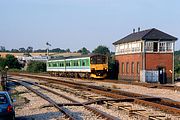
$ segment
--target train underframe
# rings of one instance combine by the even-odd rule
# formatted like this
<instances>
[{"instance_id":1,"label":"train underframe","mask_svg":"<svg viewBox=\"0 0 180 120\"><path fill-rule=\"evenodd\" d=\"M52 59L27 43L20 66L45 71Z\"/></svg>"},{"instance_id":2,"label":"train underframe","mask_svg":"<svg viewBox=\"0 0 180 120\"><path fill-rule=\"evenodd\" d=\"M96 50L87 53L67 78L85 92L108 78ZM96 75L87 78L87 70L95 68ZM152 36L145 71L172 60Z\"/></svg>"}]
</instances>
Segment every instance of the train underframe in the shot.
<instances>
[{"instance_id":1,"label":"train underframe","mask_svg":"<svg viewBox=\"0 0 180 120\"><path fill-rule=\"evenodd\" d=\"M107 72L103 70L97 70L99 71L85 72L62 72L58 71L60 72L54 71L47 72L52 76L63 77L75 78L79 78L94 79L103 79L107 77Z\"/></svg>"}]
</instances>

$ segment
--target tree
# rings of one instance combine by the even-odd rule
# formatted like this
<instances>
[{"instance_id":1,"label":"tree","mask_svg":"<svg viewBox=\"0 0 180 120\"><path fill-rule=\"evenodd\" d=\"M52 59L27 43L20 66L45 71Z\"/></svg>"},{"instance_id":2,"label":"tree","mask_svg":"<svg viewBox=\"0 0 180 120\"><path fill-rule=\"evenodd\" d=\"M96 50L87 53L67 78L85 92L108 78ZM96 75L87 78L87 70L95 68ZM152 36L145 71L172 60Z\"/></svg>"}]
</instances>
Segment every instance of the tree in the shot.
<instances>
[{"instance_id":1,"label":"tree","mask_svg":"<svg viewBox=\"0 0 180 120\"><path fill-rule=\"evenodd\" d=\"M70 51L69 47L67 50L66 48L66 52L70 52Z\"/></svg>"},{"instance_id":2,"label":"tree","mask_svg":"<svg viewBox=\"0 0 180 120\"><path fill-rule=\"evenodd\" d=\"M11 52L16 53L20 52L16 49L11 49Z\"/></svg>"},{"instance_id":3,"label":"tree","mask_svg":"<svg viewBox=\"0 0 180 120\"><path fill-rule=\"evenodd\" d=\"M176 76L179 77L180 77L180 49L179 51L175 51L175 58L174 56L175 64L175 70L174 68Z\"/></svg>"},{"instance_id":4,"label":"tree","mask_svg":"<svg viewBox=\"0 0 180 120\"><path fill-rule=\"evenodd\" d=\"M27 49L27 52L33 52L33 47L29 46Z\"/></svg>"},{"instance_id":5,"label":"tree","mask_svg":"<svg viewBox=\"0 0 180 120\"><path fill-rule=\"evenodd\" d=\"M0 46L0 50L1 52L5 52L6 50L4 46Z\"/></svg>"},{"instance_id":6,"label":"tree","mask_svg":"<svg viewBox=\"0 0 180 120\"><path fill-rule=\"evenodd\" d=\"M110 49L109 51L108 47L101 45L99 46L92 51L92 53L102 54L105 55L109 56L110 54Z\"/></svg>"},{"instance_id":7,"label":"tree","mask_svg":"<svg viewBox=\"0 0 180 120\"><path fill-rule=\"evenodd\" d=\"M45 72L46 70L46 63L44 62L36 61L32 61L28 64L27 71L30 72Z\"/></svg>"},{"instance_id":8,"label":"tree","mask_svg":"<svg viewBox=\"0 0 180 120\"><path fill-rule=\"evenodd\" d=\"M5 58L0 57L0 70L3 70L4 69L6 65L6 61Z\"/></svg>"},{"instance_id":9,"label":"tree","mask_svg":"<svg viewBox=\"0 0 180 120\"><path fill-rule=\"evenodd\" d=\"M26 52L26 49L25 48L19 48L19 52L24 52L22 53Z\"/></svg>"},{"instance_id":10,"label":"tree","mask_svg":"<svg viewBox=\"0 0 180 120\"><path fill-rule=\"evenodd\" d=\"M62 50L60 48L56 48L49 51L53 52L60 52Z\"/></svg>"},{"instance_id":11,"label":"tree","mask_svg":"<svg viewBox=\"0 0 180 120\"><path fill-rule=\"evenodd\" d=\"M7 54L6 57L5 61L5 65L9 67L10 69L14 68L19 69L23 66L18 62L17 57L16 59L13 55Z\"/></svg>"},{"instance_id":12,"label":"tree","mask_svg":"<svg viewBox=\"0 0 180 120\"><path fill-rule=\"evenodd\" d=\"M59 52L62 53L67 51L59 48L55 48L55 49L50 50L50 52Z\"/></svg>"},{"instance_id":13,"label":"tree","mask_svg":"<svg viewBox=\"0 0 180 120\"><path fill-rule=\"evenodd\" d=\"M77 51L78 52L83 54L84 55L88 54L89 53L91 52L84 47L83 48Z\"/></svg>"}]
</instances>

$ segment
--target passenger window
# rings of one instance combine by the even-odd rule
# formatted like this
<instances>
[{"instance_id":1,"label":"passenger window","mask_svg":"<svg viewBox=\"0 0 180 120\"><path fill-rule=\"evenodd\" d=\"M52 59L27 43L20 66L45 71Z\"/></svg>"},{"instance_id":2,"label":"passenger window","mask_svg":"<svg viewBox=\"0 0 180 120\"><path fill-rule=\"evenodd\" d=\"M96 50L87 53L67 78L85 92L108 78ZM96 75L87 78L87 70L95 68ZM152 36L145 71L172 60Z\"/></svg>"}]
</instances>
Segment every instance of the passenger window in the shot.
<instances>
[{"instance_id":1,"label":"passenger window","mask_svg":"<svg viewBox=\"0 0 180 120\"><path fill-rule=\"evenodd\" d=\"M82 61L82 66L85 66L85 60Z\"/></svg>"}]
</instances>

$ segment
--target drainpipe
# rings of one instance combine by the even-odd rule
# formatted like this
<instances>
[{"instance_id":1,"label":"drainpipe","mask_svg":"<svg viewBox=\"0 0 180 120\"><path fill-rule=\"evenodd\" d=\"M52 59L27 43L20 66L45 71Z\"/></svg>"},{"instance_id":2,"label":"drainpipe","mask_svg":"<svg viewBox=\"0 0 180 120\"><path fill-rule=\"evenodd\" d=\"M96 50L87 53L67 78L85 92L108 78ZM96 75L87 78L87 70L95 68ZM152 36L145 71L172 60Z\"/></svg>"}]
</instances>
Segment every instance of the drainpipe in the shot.
<instances>
[{"instance_id":1,"label":"drainpipe","mask_svg":"<svg viewBox=\"0 0 180 120\"><path fill-rule=\"evenodd\" d=\"M145 77L145 44L146 40L144 40L143 43L142 56L142 77L144 82L146 82Z\"/></svg>"},{"instance_id":2,"label":"drainpipe","mask_svg":"<svg viewBox=\"0 0 180 120\"><path fill-rule=\"evenodd\" d=\"M173 62L172 75L172 84L174 84L174 77L175 79L174 74L174 54L175 46L175 42L173 42Z\"/></svg>"}]
</instances>

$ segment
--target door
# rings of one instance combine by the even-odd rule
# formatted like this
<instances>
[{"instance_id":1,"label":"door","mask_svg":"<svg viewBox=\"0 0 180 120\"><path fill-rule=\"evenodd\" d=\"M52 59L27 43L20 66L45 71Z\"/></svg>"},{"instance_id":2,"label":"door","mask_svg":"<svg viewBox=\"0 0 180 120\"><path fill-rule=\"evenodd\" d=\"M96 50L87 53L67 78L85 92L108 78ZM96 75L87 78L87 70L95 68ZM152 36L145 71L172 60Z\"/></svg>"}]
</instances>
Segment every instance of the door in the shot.
<instances>
[{"instance_id":1,"label":"door","mask_svg":"<svg viewBox=\"0 0 180 120\"><path fill-rule=\"evenodd\" d=\"M167 82L166 75L166 71L164 67L159 67L158 70L159 76L159 80L160 84L166 84Z\"/></svg>"}]
</instances>

